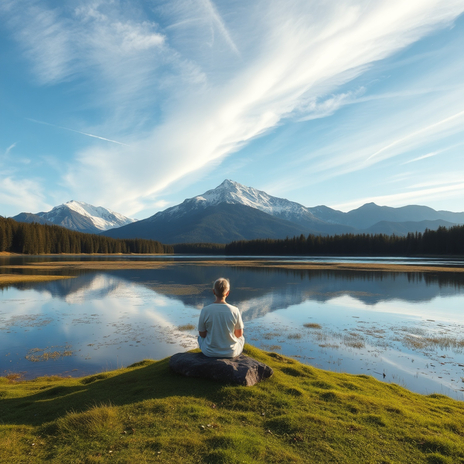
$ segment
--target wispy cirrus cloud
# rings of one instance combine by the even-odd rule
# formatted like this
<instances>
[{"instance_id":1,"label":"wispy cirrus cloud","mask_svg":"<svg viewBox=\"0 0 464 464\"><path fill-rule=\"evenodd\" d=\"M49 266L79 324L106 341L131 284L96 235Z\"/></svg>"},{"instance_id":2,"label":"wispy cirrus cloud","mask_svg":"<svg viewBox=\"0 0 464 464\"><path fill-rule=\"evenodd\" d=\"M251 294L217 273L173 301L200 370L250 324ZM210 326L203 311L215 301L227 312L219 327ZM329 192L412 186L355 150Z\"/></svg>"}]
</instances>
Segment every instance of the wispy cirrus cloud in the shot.
<instances>
[{"instance_id":1,"label":"wispy cirrus cloud","mask_svg":"<svg viewBox=\"0 0 464 464\"><path fill-rule=\"evenodd\" d=\"M31 72L39 85L54 86L63 82L68 83L75 81L87 88L89 101L84 105L97 107L103 105L115 111L127 113L128 107L134 104L138 107L152 103L156 92L145 94L157 84L156 71L164 62L163 51L165 36L158 31L156 22L146 20L139 21L137 9L113 8L113 1L88 2L84 1L73 4L58 4L54 9L37 0L25 1L21 0L13 1L5 0L0 9L3 13L9 27L31 65Z\"/></svg>"},{"instance_id":2,"label":"wispy cirrus cloud","mask_svg":"<svg viewBox=\"0 0 464 464\"><path fill-rule=\"evenodd\" d=\"M4 155L4 157L8 157L9 153L16 147L16 142L12 144L5 150Z\"/></svg>"},{"instance_id":3,"label":"wispy cirrus cloud","mask_svg":"<svg viewBox=\"0 0 464 464\"><path fill-rule=\"evenodd\" d=\"M456 130L461 131L464 123L464 110L445 118L407 134L383 147L368 157L367 160L368 161L393 148L400 145L403 145L410 140L414 140L420 137L422 138L424 134L433 135L442 131Z\"/></svg>"},{"instance_id":4,"label":"wispy cirrus cloud","mask_svg":"<svg viewBox=\"0 0 464 464\"><path fill-rule=\"evenodd\" d=\"M43 121L39 121L31 118L27 118L27 120L28 120L35 123L49 126L64 130L73 132L89 137L98 139L104 141L113 143L119 145L128 146L127 144L117 141L100 136L88 133L65 127L49 123Z\"/></svg>"},{"instance_id":5,"label":"wispy cirrus cloud","mask_svg":"<svg viewBox=\"0 0 464 464\"><path fill-rule=\"evenodd\" d=\"M0 176L0 204L5 204L17 207L19 211L24 211L24 205L27 205L31 210L27 212L37 212L45 205L47 205L45 193L40 179L18 179L17 177L9 176Z\"/></svg>"},{"instance_id":6,"label":"wispy cirrus cloud","mask_svg":"<svg viewBox=\"0 0 464 464\"><path fill-rule=\"evenodd\" d=\"M232 51L238 56L241 57L240 53L229 32L223 20L213 2L209 0L201 0L200 2L203 6L208 15L211 19L212 36L214 40L214 26L218 29L220 33L227 43Z\"/></svg>"},{"instance_id":7,"label":"wispy cirrus cloud","mask_svg":"<svg viewBox=\"0 0 464 464\"><path fill-rule=\"evenodd\" d=\"M434 152L428 153L424 155L418 157L411 160L405 161L407 162L402 163L402 165L408 164L423 160L429 158L433 157L440 153L442 151L436 151Z\"/></svg>"},{"instance_id":8,"label":"wispy cirrus cloud","mask_svg":"<svg viewBox=\"0 0 464 464\"><path fill-rule=\"evenodd\" d=\"M315 99L301 106L301 112L306 113L305 117L300 117L299 121L308 121L314 119L324 118L333 114L345 105L353 104L361 101L357 98L365 92L364 88L357 89L359 90L332 95L321 101Z\"/></svg>"}]
</instances>

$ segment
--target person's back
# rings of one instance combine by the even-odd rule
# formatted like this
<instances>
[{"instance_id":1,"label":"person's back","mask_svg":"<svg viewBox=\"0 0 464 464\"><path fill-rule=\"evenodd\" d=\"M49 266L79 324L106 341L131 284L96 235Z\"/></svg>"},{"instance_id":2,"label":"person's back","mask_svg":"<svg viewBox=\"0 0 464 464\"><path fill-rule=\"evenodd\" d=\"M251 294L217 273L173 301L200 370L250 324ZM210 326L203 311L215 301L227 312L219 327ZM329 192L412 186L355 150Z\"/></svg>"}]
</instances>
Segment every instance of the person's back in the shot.
<instances>
[{"instance_id":1,"label":"person's back","mask_svg":"<svg viewBox=\"0 0 464 464\"><path fill-rule=\"evenodd\" d=\"M222 278L215 281L213 289L216 299L214 303L203 308L200 314L198 328L199 332L198 343L204 355L211 357L225 357L230 358L235 357L241 354L245 340L243 336L243 329L244 327L240 312L235 306L228 304L225 300L229 294L230 288L229 282Z\"/></svg>"}]
</instances>

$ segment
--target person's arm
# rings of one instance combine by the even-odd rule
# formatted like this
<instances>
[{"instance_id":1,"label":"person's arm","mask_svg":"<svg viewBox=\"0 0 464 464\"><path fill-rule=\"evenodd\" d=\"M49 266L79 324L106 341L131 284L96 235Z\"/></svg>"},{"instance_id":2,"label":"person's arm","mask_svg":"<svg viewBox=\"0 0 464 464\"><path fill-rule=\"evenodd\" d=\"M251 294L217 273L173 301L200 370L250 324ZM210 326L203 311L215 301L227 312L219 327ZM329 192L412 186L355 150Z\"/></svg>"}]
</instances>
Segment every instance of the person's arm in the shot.
<instances>
[{"instance_id":1,"label":"person's arm","mask_svg":"<svg viewBox=\"0 0 464 464\"><path fill-rule=\"evenodd\" d=\"M207 333L206 326L204 318L204 310L202 309L200 313L198 325L199 336L202 338L206 338Z\"/></svg>"},{"instance_id":2,"label":"person's arm","mask_svg":"<svg viewBox=\"0 0 464 464\"><path fill-rule=\"evenodd\" d=\"M235 337L239 338L243 336L243 332L244 326L241 315L240 311L238 311L238 319L234 329L234 333Z\"/></svg>"}]
</instances>

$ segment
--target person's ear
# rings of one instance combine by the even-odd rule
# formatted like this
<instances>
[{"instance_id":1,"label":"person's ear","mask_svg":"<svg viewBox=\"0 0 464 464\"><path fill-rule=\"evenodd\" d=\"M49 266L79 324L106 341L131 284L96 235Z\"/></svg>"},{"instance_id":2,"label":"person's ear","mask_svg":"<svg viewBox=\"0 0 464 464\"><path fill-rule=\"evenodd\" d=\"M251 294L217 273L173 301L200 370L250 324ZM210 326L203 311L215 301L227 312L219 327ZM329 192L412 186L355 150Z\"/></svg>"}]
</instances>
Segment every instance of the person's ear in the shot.
<instances>
[{"instance_id":1,"label":"person's ear","mask_svg":"<svg viewBox=\"0 0 464 464\"><path fill-rule=\"evenodd\" d=\"M227 297L229 295L230 291L230 290L225 293L225 297Z\"/></svg>"}]
</instances>

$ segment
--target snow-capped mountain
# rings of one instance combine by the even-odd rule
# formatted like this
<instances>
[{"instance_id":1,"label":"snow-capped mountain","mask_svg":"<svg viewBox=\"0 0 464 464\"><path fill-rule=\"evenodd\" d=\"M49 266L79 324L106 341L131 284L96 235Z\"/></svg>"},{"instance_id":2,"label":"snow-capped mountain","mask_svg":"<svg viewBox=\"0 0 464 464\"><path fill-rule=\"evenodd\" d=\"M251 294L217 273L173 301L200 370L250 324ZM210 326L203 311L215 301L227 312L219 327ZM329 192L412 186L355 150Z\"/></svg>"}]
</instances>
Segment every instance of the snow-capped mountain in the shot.
<instances>
[{"instance_id":1,"label":"snow-capped mountain","mask_svg":"<svg viewBox=\"0 0 464 464\"><path fill-rule=\"evenodd\" d=\"M263 191L248 187L233 181L226 179L219 186L193 198L187 199L182 203L176 206L170 208L157 214L164 216L180 217L196 209L202 209L223 203L234 204L240 204L257 209L273 216L294 220L298 218L305 220L317 220L309 210L300 204L285 199L274 197Z\"/></svg>"},{"instance_id":2,"label":"snow-capped mountain","mask_svg":"<svg viewBox=\"0 0 464 464\"><path fill-rule=\"evenodd\" d=\"M91 220L95 227L103 231L129 224L137 221L137 219L130 218L123 215L100 206L96 207L86 203L73 200L54 208L47 214L50 215L56 209L62 207L66 207ZM52 219L47 218L48 220Z\"/></svg>"},{"instance_id":3,"label":"snow-capped mountain","mask_svg":"<svg viewBox=\"0 0 464 464\"><path fill-rule=\"evenodd\" d=\"M219 186L193 198L187 199L180 204L158 213L151 218L158 220L163 219L168 221L178 219L187 214L221 204L229 204L242 205L253 208L280 219L286 220L317 233L340 233L353 231L352 227L334 222L330 223L314 215L310 209L298 203L285 199L272 196L263 191L248 187L226 178Z\"/></svg>"},{"instance_id":4,"label":"snow-capped mountain","mask_svg":"<svg viewBox=\"0 0 464 464\"><path fill-rule=\"evenodd\" d=\"M193 198L187 199L179 205L169 208L146 219L104 233L105 235L116 238L145 238L154 239L168 244L175 243L209 242L214 243L228 243L235 240L248 240L258 238L282 238L311 233L316 234L334 234L354 231L353 227L336 224L330 224L317 218L303 205L285 199L274 197L262 191L228 180L226 180L217 187Z\"/></svg>"},{"instance_id":5,"label":"snow-capped mountain","mask_svg":"<svg viewBox=\"0 0 464 464\"><path fill-rule=\"evenodd\" d=\"M164 211L157 213L153 218L170 220L174 218L178 219L187 214L191 214L192 211L205 209L211 206L215 206L223 203L243 205L259 210L272 216L292 222L307 227L323 226L324 222L320 220L311 213L309 209L298 203L281 198L275 197L254 188L248 187L228 179L226 179L219 186L193 198L187 199L179 205L169 208Z\"/></svg>"},{"instance_id":6,"label":"snow-capped mountain","mask_svg":"<svg viewBox=\"0 0 464 464\"><path fill-rule=\"evenodd\" d=\"M97 233L130 224L137 221L137 220L112 211L100 206L96 207L86 203L73 200L58 206L47 212L41 212L34 214L23 213L13 218L21 222L40 222L40 220L81 232L93 233Z\"/></svg>"}]
</instances>

